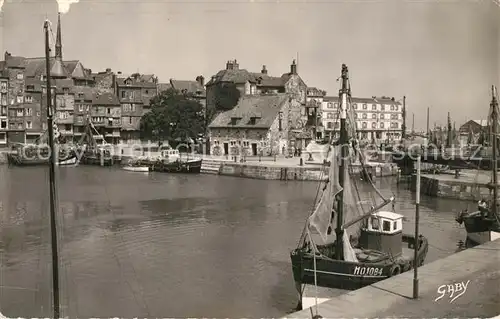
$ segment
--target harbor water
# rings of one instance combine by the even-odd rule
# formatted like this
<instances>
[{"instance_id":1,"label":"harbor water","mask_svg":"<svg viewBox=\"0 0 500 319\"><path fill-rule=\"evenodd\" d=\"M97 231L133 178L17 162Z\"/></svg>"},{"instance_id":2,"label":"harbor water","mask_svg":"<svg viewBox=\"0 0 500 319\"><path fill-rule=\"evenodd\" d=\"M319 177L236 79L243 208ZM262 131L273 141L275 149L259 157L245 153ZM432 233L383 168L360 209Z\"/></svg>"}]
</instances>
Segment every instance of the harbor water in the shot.
<instances>
[{"instance_id":1,"label":"harbor water","mask_svg":"<svg viewBox=\"0 0 500 319\"><path fill-rule=\"evenodd\" d=\"M60 249L61 307L63 316L82 317L281 317L296 307L297 297L292 277L289 253L296 245L306 218L311 211L318 186L317 182L290 182L244 179L211 175L184 175L128 172L117 168L85 167L57 168L59 244ZM29 167L23 168L0 166L0 312L9 317L51 317L51 268L48 190L48 167ZM454 220L456 212L468 205L464 202L424 197L421 201L421 230L431 244L426 263L455 253L459 241L466 239L464 231ZM379 179L376 183L385 195L396 195L395 209L406 216L405 231L413 233L414 211L414 196L402 187L398 188L392 179Z\"/></svg>"}]
</instances>

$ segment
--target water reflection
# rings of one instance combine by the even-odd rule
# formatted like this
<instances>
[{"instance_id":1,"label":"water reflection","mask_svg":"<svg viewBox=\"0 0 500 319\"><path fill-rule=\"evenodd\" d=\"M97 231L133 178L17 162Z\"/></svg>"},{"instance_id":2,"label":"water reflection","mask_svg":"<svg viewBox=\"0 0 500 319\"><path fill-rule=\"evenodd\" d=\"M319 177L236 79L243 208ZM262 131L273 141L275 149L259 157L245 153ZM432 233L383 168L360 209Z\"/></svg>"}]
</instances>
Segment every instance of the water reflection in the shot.
<instances>
[{"instance_id":1,"label":"water reflection","mask_svg":"<svg viewBox=\"0 0 500 319\"><path fill-rule=\"evenodd\" d=\"M59 170L59 212L61 259L61 286L63 294L64 315L75 317L131 316L216 317L280 317L295 306L296 296L291 273L288 252L295 247L305 221L312 208L318 184L236 179L217 176L176 176L165 174L135 174L108 168L81 167L77 169ZM50 239L45 169L7 169L0 167L0 251L2 278L0 302L4 314L10 316L33 317L50 316ZM431 240L428 262L455 252L465 232L454 222L455 201L422 198L421 213L421 231ZM406 216L405 231L412 232L414 220L414 196L405 190L396 190L391 180L377 180L385 196L397 195L395 209Z\"/></svg>"}]
</instances>

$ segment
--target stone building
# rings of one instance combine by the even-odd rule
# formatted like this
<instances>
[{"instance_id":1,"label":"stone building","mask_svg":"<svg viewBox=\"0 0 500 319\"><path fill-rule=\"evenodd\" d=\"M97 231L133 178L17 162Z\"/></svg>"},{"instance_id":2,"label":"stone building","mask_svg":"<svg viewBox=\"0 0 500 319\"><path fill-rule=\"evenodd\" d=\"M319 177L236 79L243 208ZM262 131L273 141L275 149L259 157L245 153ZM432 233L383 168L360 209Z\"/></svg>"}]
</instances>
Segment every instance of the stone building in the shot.
<instances>
[{"instance_id":1,"label":"stone building","mask_svg":"<svg viewBox=\"0 0 500 319\"><path fill-rule=\"evenodd\" d=\"M66 140L72 140L73 135L74 113L75 97L73 89L73 83L71 79L63 79L59 80L56 80L55 103L55 107L54 120L62 137Z\"/></svg>"},{"instance_id":2,"label":"stone building","mask_svg":"<svg viewBox=\"0 0 500 319\"><path fill-rule=\"evenodd\" d=\"M209 126L210 142L210 153L216 155L262 155L266 156L282 154L287 154L294 138L292 132L292 123L296 123L301 116L302 104L294 99L293 94L281 93L262 95L244 95L232 110L224 112L218 115Z\"/></svg>"},{"instance_id":3,"label":"stone building","mask_svg":"<svg viewBox=\"0 0 500 319\"><path fill-rule=\"evenodd\" d=\"M374 97L368 98L359 98L353 97L351 101L352 113L356 123L358 138L365 140L380 142L389 140L399 140L402 136L403 112L401 103L393 98L387 97ZM325 135L338 137L340 128L339 111L339 98L335 96L331 97L324 96L322 104L322 115L321 120L325 130Z\"/></svg>"},{"instance_id":4,"label":"stone building","mask_svg":"<svg viewBox=\"0 0 500 319\"><path fill-rule=\"evenodd\" d=\"M220 88L228 84L234 84L240 92L242 97L251 96L261 96L281 94L287 94L293 100L295 104L300 105L297 109L299 116L295 117L292 122L287 123L290 137L288 139L287 147L292 147L304 148L312 137L307 126L306 102L307 92L307 86L298 73L297 65L294 59L290 67L289 72L285 73L278 77L270 76L264 64L260 72L250 72L245 69L240 69L238 62L235 60L226 62L226 68L214 75L206 85L206 109L215 109Z\"/></svg>"}]
</instances>

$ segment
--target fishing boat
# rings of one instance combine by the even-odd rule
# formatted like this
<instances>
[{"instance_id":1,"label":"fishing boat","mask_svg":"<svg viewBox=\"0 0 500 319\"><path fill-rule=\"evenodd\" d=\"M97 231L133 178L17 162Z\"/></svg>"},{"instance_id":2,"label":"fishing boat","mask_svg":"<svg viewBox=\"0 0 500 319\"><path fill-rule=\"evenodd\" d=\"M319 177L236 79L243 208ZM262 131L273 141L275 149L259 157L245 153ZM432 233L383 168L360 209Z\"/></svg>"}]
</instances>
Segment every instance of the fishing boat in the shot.
<instances>
[{"instance_id":1,"label":"fishing boat","mask_svg":"<svg viewBox=\"0 0 500 319\"><path fill-rule=\"evenodd\" d=\"M160 149L160 157L152 162L149 167L151 171L161 172L176 173L189 173L198 174L201 172L202 160L201 158L190 158L189 154L186 154L185 157L182 157L178 150L167 147Z\"/></svg>"},{"instance_id":2,"label":"fishing boat","mask_svg":"<svg viewBox=\"0 0 500 319\"><path fill-rule=\"evenodd\" d=\"M133 172L149 172L149 166L148 166L146 161L142 159L137 159L137 160L129 162L127 165L122 166L122 169Z\"/></svg>"},{"instance_id":3,"label":"fishing boat","mask_svg":"<svg viewBox=\"0 0 500 319\"><path fill-rule=\"evenodd\" d=\"M499 142L498 135L499 112L497 91L495 86L492 86L492 102L491 100L488 121L488 125L490 128L490 140L492 145L491 178L491 183L488 185L492 196L489 202L485 200L479 201L477 211L468 212L467 210L460 212L456 219L459 224L463 224L467 233L467 240L474 245L479 245L500 238L500 218L498 208L498 179L497 175L498 167L498 146Z\"/></svg>"},{"instance_id":4,"label":"fishing boat","mask_svg":"<svg viewBox=\"0 0 500 319\"><path fill-rule=\"evenodd\" d=\"M87 115L85 129L81 140L79 144L82 154L80 161L80 164L87 165L110 166L114 165L113 152L112 154L113 147L105 141L102 135L100 134L92 123L89 117ZM98 143L97 138L99 138L101 143Z\"/></svg>"},{"instance_id":5,"label":"fishing boat","mask_svg":"<svg viewBox=\"0 0 500 319\"><path fill-rule=\"evenodd\" d=\"M340 140L330 142L328 176L324 186L319 191L313 212L307 219L297 247L290 254L294 280L299 296L299 304L298 308L302 308L303 292L307 285L313 285L321 287L353 290L369 285L412 269L415 261L418 266L424 263L428 250L428 240L422 235L417 236L403 234L403 220L404 216L395 212L394 197L388 198L381 194L369 178L369 185L360 185L365 189L369 189L374 198L369 203L364 199L356 183L360 178L351 165L358 159L363 164L362 154L355 139L355 119L351 104L351 96L347 65L342 65L342 86L340 92ZM383 210L391 203L392 209Z\"/></svg>"}]
</instances>

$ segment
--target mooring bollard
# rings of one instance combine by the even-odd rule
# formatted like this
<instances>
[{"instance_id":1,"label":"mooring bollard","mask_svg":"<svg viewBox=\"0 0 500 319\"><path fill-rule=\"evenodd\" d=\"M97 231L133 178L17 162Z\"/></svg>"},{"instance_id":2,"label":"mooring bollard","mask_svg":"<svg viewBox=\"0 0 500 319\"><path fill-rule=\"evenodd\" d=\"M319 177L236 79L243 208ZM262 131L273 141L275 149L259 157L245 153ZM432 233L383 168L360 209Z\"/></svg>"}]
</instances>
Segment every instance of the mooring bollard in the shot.
<instances>
[{"instance_id":1,"label":"mooring bollard","mask_svg":"<svg viewBox=\"0 0 500 319\"><path fill-rule=\"evenodd\" d=\"M303 163L303 158L300 158L300 162L299 160L300 166L301 166L305 165Z\"/></svg>"}]
</instances>

